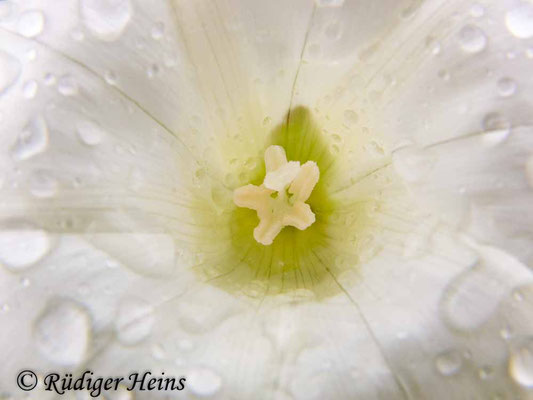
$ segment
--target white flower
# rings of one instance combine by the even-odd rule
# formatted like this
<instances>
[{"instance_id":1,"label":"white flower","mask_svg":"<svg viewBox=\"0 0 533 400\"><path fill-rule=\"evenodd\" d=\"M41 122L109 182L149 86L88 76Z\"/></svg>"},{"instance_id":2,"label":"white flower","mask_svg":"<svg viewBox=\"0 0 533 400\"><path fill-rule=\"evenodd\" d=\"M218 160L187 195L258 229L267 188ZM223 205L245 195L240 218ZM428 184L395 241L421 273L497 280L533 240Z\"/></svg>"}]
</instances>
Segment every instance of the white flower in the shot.
<instances>
[{"instance_id":1,"label":"white flower","mask_svg":"<svg viewBox=\"0 0 533 400\"><path fill-rule=\"evenodd\" d=\"M295 399L399 399L526 398L533 387L533 300L531 264L533 259L533 73L533 5L527 0L470 3L461 1L251 0L147 0L0 1L0 207L2 227L0 234L0 391L25 399L15 380L22 368L39 374L93 371L100 376L127 376L134 371L187 377L185 392L139 392L138 398ZM252 234L259 221L254 210L234 206L233 190L248 184L260 185L265 178L264 153L270 144L282 146L290 162L317 162L320 178L306 202L317 220L302 230L285 226L269 246L258 243ZM40 386L30 395L40 399L57 397ZM110 396L134 397L123 388Z\"/></svg>"}]
</instances>

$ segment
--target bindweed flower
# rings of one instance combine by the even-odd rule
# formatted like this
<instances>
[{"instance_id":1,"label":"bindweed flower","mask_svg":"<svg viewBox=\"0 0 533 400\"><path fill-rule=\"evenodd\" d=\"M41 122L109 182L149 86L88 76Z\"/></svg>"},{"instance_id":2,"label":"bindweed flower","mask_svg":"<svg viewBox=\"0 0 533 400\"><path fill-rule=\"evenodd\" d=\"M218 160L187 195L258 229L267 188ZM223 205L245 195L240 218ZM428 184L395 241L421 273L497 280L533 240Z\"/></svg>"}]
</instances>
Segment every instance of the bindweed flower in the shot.
<instances>
[{"instance_id":1,"label":"bindweed flower","mask_svg":"<svg viewBox=\"0 0 533 400\"><path fill-rule=\"evenodd\" d=\"M90 369L97 376L128 376L132 371L187 378L183 392L129 391L124 387L103 394L111 399L192 398L239 399L527 399L533 388L533 73L533 5L529 0L471 1L447 0L177 0L159 1L137 0L20 1L0 0L0 354L0 393L6 398L28 398L16 385L19 372L28 368L41 377L51 372L76 375ZM40 384L29 398L58 398ZM67 398L80 398L80 393L66 392Z\"/></svg>"}]
</instances>

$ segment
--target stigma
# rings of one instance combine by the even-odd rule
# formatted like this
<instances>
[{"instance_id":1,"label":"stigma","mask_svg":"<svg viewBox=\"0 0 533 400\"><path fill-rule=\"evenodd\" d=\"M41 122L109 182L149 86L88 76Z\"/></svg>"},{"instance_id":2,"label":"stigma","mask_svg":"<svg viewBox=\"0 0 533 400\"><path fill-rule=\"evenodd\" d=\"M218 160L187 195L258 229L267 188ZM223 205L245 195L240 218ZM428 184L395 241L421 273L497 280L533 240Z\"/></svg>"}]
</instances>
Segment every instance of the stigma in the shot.
<instances>
[{"instance_id":1,"label":"stigma","mask_svg":"<svg viewBox=\"0 0 533 400\"><path fill-rule=\"evenodd\" d=\"M266 173L263 183L259 186L249 184L236 189L233 196L234 205L255 210L259 219L259 225L254 229L253 236L256 241L264 245L270 245L285 226L292 226L303 231L315 222L315 216L310 206L306 203L319 179L320 173L317 164L313 161L307 161L302 165L297 161L288 161L283 146L272 145L267 148L264 156Z\"/></svg>"}]
</instances>

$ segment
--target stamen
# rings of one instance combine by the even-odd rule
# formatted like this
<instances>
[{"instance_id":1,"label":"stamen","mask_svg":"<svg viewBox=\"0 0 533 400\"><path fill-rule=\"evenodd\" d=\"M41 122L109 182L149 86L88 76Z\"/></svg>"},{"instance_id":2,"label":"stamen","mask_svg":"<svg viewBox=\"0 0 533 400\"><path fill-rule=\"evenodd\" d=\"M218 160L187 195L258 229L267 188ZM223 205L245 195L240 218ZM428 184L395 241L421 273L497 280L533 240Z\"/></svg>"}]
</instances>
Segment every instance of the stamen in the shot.
<instances>
[{"instance_id":1,"label":"stamen","mask_svg":"<svg viewBox=\"0 0 533 400\"><path fill-rule=\"evenodd\" d=\"M254 237L256 241L264 245L270 245L276 237L285 226L292 226L303 231L315 222L315 215L306 203L319 179L319 170L316 162L308 161L302 165L297 161L287 161L285 150L280 146L268 146L265 152L266 175L263 184L259 186L250 184L239 188L234 191L234 203L238 206L256 210L260 221L259 225L254 230Z\"/></svg>"}]
</instances>

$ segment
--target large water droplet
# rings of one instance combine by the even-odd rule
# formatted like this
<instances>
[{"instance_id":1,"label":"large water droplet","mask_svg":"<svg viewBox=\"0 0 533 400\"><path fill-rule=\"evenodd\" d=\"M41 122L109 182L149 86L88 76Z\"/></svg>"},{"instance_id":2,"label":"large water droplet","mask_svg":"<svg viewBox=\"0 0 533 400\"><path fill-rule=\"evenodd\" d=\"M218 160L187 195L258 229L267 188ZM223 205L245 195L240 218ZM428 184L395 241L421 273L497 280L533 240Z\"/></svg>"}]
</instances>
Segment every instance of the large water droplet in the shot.
<instances>
[{"instance_id":1,"label":"large water droplet","mask_svg":"<svg viewBox=\"0 0 533 400\"><path fill-rule=\"evenodd\" d=\"M517 347L512 351L509 361L509 373L516 382L521 385L529 388L533 388L533 337L530 337L525 340Z\"/></svg>"},{"instance_id":2,"label":"large water droplet","mask_svg":"<svg viewBox=\"0 0 533 400\"><path fill-rule=\"evenodd\" d=\"M58 187L58 182L48 171L40 170L33 173L29 181L30 190L31 194L37 197L42 198L48 198L54 196L57 191Z\"/></svg>"},{"instance_id":3,"label":"large water droplet","mask_svg":"<svg viewBox=\"0 0 533 400\"><path fill-rule=\"evenodd\" d=\"M494 146L499 144L505 141L509 135L511 130L511 125L509 121L503 116L497 112L491 112L485 116L482 122L482 126L485 132L482 136L482 143L487 146Z\"/></svg>"},{"instance_id":4,"label":"large water droplet","mask_svg":"<svg viewBox=\"0 0 533 400\"><path fill-rule=\"evenodd\" d=\"M24 36L30 38L34 37L38 35L42 32L44 25L44 16L41 11L35 10L30 10L32 11L27 11L22 14L19 19L17 28L19 33Z\"/></svg>"},{"instance_id":5,"label":"large water droplet","mask_svg":"<svg viewBox=\"0 0 533 400\"><path fill-rule=\"evenodd\" d=\"M75 366L81 363L85 359L87 351L89 347L91 337L90 333L91 325L91 321L85 309L80 305L72 301L61 301L54 304L49 305L37 320L34 329L34 338L38 348L41 353L53 362L65 366Z\"/></svg>"},{"instance_id":6,"label":"large water droplet","mask_svg":"<svg viewBox=\"0 0 533 400\"><path fill-rule=\"evenodd\" d=\"M525 281L529 281L529 269L504 251L492 247L485 246L477 248L480 253L480 259L478 263L453 279L443 293L441 300L441 309L445 322L449 324L455 329L463 331L471 331L479 328L494 314L501 299L506 295L510 295L513 288Z\"/></svg>"},{"instance_id":7,"label":"large water droplet","mask_svg":"<svg viewBox=\"0 0 533 400\"><path fill-rule=\"evenodd\" d=\"M529 38L533 36L533 6L529 3L522 3L521 5L511 10L506 13L505 21L507 28L511 34L518 38L523 39Z\"/></svg>"},{"instance_id":8,"label":"large water droplet","mask_svg":"<svg viewBox=\"0 0 533 400\"><path fill-rule=\"evenodd\" d=\"M47 233L44 231L33 228L25 224L21 224L21 226L16 226L12 228L0 231L0 263L12 271L17 271L22 270L34 264L45 256L49 250L51 245L51 241Z\"/></svg>"},{"instance_id":9,"label":"large water droplet","mask_svg":"<svg viewBox=\"0 0 533 400\"><path fill-rule=\"evenodd\" d=\"M517 86L515 81L513 79L509 78L502 78L497 82L497 86L498 94L503 97L509 97L513 95L516 91Z\"/></svg>"},{"instance_id":10,"label":"large water droplet","mask_svg":"<svg viewBox=\"0 0 533 400\"><path fill-rule=\"evenodd\" d=\"M41 116L37 116L31 120L21 133L12 149L12 155L17 160L24 160L29 158L46 150L48 144L49 138L48 128L45 119Z\"/></svg>"},{"instance_id":11,"label":"large water droplet","mask_svg":"<svg viewBox=\"0 0 533 400\"><path fill-rule=\"evenodd\" d=\"M469 53L477 53L481 51L486 47L487 43L487 39L483 31L479 28L475 26L471 25L467 25L460 30L459 35L459 43L462 50Z\"/></svg>"},{"instance_id":12,"label":"large water droplet","mask_svg":"<svg viewBox=\"0 0 533 400\"><path fill-rule=\"evenodd\" d=\"M146 302L140 299L127 299L120 304L117 317L115 321L115 327L119 341L127 345L133 345L143 340L151 333L154 322L153 308Z\"/></svg>"},{"instance_id":13,"label":"large water droplet","mask_svg":"<svg viewBox=\"0 0 533 400\"><path fill-rule=\"evenodd\" d=\"M90 146L94 146L99 144L102 140L104 134L100 126L93 122L89 121L81 121L77 123L77 131L81 141L85 144Z\"/></svg>"},{"instance_id":14,"label":"large water droplet","mask_svg":"<svg viewBox=\"0 0 533 400\"><path fill-rule=\"evenodd\" d=\"M450 376L456 374L460 369L462 365L462 357L460 352L455 350L449 350L438 355L435 360L435 365L440 374L446 376Z\"/></svg>"},{"instance_id":15,"label":"large water droplet","mask_svg":"<svg viewBox=\"0 0 533 400\"><path fill-rule=\"evenodd\" d=\"M209 369L205 368L196 368L189 371L187 375L187 382L189 390L194 394L198 396L205 397L209 397L215 395L220 389L222 385L222 380L220 376L213 371Z\"/></svg>"},{"instance_id":16,"label":"large water droplet","mask_svg":"<svg viewBox=\"0 0 533 400\"><path fill-rule=\"evenodd\" d=\"M0 95L16 81L20 74L21 69L21 65L18 59L5 52L0 50Z\"/></svg>"},{"instance_id":17,"label":"large water droplet","mask_svg":"<svg viewBox=\"0 0 533 400\"><path fill-rule=\"evenodd\" d=\"M121 35L131 19L133 10L130 0L81 0L80 5L80 12L83 21L88 30L96 37L102 40L111 41L115 40Z\"/></svg>"}]
</instances>

